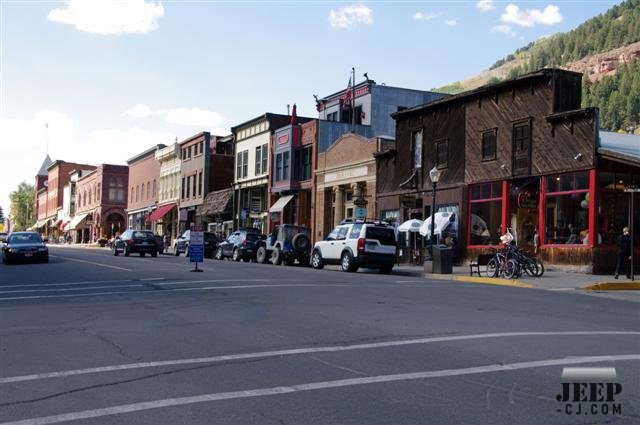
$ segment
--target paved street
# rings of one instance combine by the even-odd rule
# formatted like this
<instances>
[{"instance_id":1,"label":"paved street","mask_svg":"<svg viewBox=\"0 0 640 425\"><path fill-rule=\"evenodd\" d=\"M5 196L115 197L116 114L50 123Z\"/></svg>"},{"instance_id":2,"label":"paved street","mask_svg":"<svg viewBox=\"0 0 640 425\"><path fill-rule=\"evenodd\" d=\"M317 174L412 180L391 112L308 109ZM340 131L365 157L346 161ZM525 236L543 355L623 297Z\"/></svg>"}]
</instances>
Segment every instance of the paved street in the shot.
<instances>
[{"instance_id":1,"label":"paved street","mask_svg":"<svg viewBox=\"0 0 640 425\"><path fill-rule=\"evenodd\" d=\"M83 424L506 424L640 423L640 310L636 302L571 293L432 280L394 274L387 276L367 271L351 274L328 270L205 260L202 273L192 273L188 260L183 257L112 257L108 251L52 247L50 264L0 265L0 424L78 423ZM614 366L622 391L614 397L621 407L620 414L588 411L576 412L579 404L591 408L592 403L575 403L569 415L565 404L555 399L562 391L561 374L564 366Z\"/></svg>"}]
</instances>

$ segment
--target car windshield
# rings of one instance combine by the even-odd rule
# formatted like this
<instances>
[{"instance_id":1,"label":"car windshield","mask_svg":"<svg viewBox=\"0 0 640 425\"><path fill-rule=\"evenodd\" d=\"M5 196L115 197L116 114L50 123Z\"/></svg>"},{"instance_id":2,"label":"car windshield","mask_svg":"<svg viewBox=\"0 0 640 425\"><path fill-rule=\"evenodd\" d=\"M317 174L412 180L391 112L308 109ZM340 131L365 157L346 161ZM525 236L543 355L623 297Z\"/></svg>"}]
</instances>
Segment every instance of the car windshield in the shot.
<instances>
[{"instance_id":1,"label":"car windshield","mask_svg":"<svg viewBox=\"0 0 640 425\"><path fill-rule=\"evenodd\" d=\"M41 237L37 234L15 234L11 235L8 241L11 244L16 244L37 243L41 243L42 241Z\"/></svg>"},{"instance_id":2,"label":"car windshield","mask_svg":"<svg viewBox=\"0 0 640 425\"><path fill-rule=\"evenodd\" d=\"M135 238L155 238L152 232L138 231L134 231L132 237Z\"/></svg>"},{"instance_id":3,"label":"car windshield","mask_svg":"<svg viewBox=\"0 0 640 425\"><path fill-rule=\"evenodd\" d=\"M367 227L366 232L366 239L375 239L379 241L381 245L395 245L396 243L395 235L394 230L389 228L375 227Z\"/></svg>"}]
</instances>

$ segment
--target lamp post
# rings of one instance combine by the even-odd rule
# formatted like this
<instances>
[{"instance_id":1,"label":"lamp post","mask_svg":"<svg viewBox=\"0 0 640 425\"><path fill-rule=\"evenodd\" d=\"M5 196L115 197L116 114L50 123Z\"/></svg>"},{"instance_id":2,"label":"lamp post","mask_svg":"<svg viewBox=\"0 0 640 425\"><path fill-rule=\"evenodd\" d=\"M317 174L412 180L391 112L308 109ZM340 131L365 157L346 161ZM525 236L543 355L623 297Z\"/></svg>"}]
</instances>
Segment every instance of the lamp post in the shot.
<instances>
[{"instance_id":1,"label":"lamp post","mask_svg":"<svg viewBox=\"0 0 640 425\"><path fill-rule=\"evenodd\" d=\"M441 175L441 171L435 166L430 170L429 175L432 182L432 204L431 211L430 246L430 256L433 261L433 245L435 225L435 211L436 187L438 182Z\"/></svg>"}]
</instances>

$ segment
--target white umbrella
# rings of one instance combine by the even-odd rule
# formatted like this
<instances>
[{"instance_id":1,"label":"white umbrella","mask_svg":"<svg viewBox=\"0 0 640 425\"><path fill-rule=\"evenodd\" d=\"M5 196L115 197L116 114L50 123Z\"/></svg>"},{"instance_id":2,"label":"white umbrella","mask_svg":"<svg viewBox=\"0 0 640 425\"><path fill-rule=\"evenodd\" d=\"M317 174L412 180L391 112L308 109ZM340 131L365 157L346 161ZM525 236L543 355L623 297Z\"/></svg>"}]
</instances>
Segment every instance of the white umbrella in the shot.
<instances>
[{"instance_id":1,"label":"white umbrella","mask_svg":"<svg viewBox=\"0 0 640 425\"><path fill-rule=\"evenodd\" d=\"M406 221L400 225L397 229L400 232L418 232L423 224L422 220L415 219L411 219L411 220Z\"/></svg>"},{"instance_id":2,"label":"white umbrella","mask_svg":"<svg viewBox=\"0 0 640 425\"><path fill-rule=\"evenodd\" d=\"M448 212L436 212L435 216L434 235L440 235L450 224L452 219L455 219L455 214ZM422 225L419 230L421 235L426 236L431 234L431 224L432 216L430 216Z\"/></svg>"}]
</instances>

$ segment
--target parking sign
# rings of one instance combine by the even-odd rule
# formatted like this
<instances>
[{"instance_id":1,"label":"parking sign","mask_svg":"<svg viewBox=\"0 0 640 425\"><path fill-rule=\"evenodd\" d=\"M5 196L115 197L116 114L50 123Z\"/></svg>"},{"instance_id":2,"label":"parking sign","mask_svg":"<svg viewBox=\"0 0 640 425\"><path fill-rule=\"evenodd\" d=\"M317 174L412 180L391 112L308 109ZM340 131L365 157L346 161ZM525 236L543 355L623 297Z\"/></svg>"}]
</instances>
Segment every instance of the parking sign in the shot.
<instances>
[{"instance_id":1,"label":"parking sign","mask_svg":"<svg viewBox=\"0 0 640 425\"><path fill-rule=\"evenodd\" d=\"M204 230L202 225L192 225L190 229L189 254L190 262L195 263L199 263L203 262L204 254Z\"/></svg>"}]
</instances>

